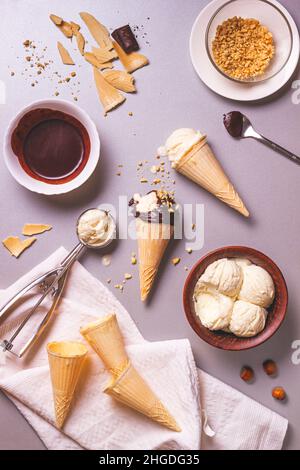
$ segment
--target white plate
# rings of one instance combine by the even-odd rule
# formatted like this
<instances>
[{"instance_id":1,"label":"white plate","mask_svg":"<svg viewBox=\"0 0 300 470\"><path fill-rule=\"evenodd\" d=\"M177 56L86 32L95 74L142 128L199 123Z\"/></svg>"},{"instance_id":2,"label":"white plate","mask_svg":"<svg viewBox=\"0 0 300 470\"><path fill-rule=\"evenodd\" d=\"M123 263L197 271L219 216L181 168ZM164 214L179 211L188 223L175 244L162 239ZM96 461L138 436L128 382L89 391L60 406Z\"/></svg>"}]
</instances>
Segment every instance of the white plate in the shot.
<instances>
[{"instance_id":1,"label":"white plate","mask_svg":"<svg viewBox=\"0 0 300 470\"><path fill-rule=\"evenodd\" d=\"M21 110L9 124L6 133L4 141L4 157L7 168L16 181L23 186L30 190L41 194L54 195L66 193L78 188L87 181L94 171L97 165L100 155L100 139L96 127L94 123L85 111L78 106L68 101L60 99L49 99L45 100L37 100ZM11 145L11 140L12 134L18 123L23 116L30 111L39 108L48 108L60 111L73 116L85 127L89 135L91 145L89 158L83 170L75 178L68 182L60 184L50 184L33 178L24 171L17 157L12 150Z\"/></svg>"},{"instance_id":2,"label":"white plate","mask_svg":"<svg viewBox=\"0 0 300 470\"><path fill-rule=\"evenodd\" d=\"M223 76L212 64L208 56L206 48L206 30L211 18L218 9L228 2L228 0L212 0L200 13L193 26L190 38L190 54L193 65L197 73L203 82L212 90L223 97L240 101L251 101L263 99L273 94L282 88L289 80L293 74L299 61L300 45L299 35L297 27L293 19L286 9L277 0L269 0L269 2L276 6L286 17L289 23L292 33L293 39L293 45L290 57L284 68L276 75L268 80L251 84L247 83L239 83L231 80Z\"/></svg>"}]
</instances>

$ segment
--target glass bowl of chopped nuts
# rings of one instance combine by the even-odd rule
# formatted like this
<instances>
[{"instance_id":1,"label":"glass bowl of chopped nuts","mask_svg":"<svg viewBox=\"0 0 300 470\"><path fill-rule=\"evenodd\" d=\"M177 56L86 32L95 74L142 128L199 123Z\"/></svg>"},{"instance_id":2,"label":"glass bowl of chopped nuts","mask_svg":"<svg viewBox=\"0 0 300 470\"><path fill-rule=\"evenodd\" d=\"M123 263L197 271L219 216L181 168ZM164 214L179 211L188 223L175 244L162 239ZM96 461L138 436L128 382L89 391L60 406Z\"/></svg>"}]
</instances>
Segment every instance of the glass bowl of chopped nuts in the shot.
<instances>
[{"instance_id":1,"label":"glass bowl of chopped nuts","mask_svg":"<svg viewBox=\"0 0 300 470\"><path fill-rule=\"evenodd\" d=\"M281 10L273 2L266 0L230 0L219 8L211 18L206 30L206 49L211 62L220 73L231 80L242 83L259 83L275 76L284 68L288 61L292 50L293 40L291 28L287 19Z\"/></svg>"}]
</instances>

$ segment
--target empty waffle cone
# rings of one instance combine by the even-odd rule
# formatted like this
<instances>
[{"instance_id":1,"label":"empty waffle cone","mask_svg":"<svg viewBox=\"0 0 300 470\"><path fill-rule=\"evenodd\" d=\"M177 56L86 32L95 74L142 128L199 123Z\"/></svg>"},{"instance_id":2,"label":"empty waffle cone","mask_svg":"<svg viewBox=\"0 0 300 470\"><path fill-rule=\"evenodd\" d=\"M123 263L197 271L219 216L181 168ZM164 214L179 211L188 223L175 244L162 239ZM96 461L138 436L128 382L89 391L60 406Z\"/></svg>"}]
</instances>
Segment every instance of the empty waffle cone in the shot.
<instances>
[{"instance_id":1,"label":"empty waffle cone","mask_svg":"<svg viewBox=\"0 0 300 470\"><path fill-rule=\"evenodd\" d=\"M148 385L132 365L130 363L119 377L110 381L104 392L123 404L131 408L173 431L180 432L181 429L165 407Z\"/></svg>"},{"instance_id":2,"label":"empty waffle cone","mask_svg":"<svg viewBox=\"0 0 300 470\"><path fill-rule=\"evenodd\" d=\"M154 223L147 222L137 217L136 223L139 259L140 292L142 302L146 300L149 294L151 289L162 258L170 240L173 236L174 228L172 225L164 223Z\"/></svg>"},{"instance_id":3,"label":"empty waffle cone","mask_svg":"<svg viewBox=\"0 0 300 470\"><path fill-rule=\"evenodd\" d=\"M246 217L249 217L249 213L243 202L229 180L221 166L217 160L212 150L208 144L205 136L201 141L197 144L174 165L175 169L214 195L219 199Z\"/></svg>"},{"instance_id":4,"label":"empty waffle cone","mask_svg":"<svg viewBox=\"0 0 300 470\"><path fill-rule=\"evenodd\" d=\"M48 358L49 362L52 385L55 410L56 424L60 430L63 426L69 412L74 393L82 368L83 363L87 354L87 349L82 343L76 342L52 342L47 345Z\"/></svg>"},{"instance_id":5,"label":"empty waffle cone","mask_svg":"<svg viewBox=\"0 0 300 470\"><path fill-rule=\"evenodd\" d=\"M129 360L125 348L123 338L115 314L106 317L95 322L91 323L80 329L80 332L99 356L103 362L105 366L114 376L118 376L127 367Z\"/></svg>"}]
</instances>

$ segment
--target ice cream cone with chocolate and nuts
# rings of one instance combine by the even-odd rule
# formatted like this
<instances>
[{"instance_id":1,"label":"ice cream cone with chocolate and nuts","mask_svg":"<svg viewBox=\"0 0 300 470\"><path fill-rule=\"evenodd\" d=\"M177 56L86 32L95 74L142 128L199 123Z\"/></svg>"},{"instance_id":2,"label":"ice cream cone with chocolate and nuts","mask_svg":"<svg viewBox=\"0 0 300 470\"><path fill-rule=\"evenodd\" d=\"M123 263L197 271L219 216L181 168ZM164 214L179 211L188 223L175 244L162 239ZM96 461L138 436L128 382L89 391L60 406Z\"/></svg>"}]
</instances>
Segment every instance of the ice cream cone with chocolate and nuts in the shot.
<instances>
[{"instance_id":1,"label":"ice cream cone with chocolate and nuts","mask_svg":"<svg viewBox=\"0 0 300 470\"><path fill-rule=\"evenodd\" d=\"M140 292L142 301L146 300L150 292L161 261L168 244L174 233L174 200L168 192L164 191L157 191L153 190L144 196L135 193L129 204L134 207L136 219L136 229L138 245L140 285Z\"/></svg>"}]
</instances>

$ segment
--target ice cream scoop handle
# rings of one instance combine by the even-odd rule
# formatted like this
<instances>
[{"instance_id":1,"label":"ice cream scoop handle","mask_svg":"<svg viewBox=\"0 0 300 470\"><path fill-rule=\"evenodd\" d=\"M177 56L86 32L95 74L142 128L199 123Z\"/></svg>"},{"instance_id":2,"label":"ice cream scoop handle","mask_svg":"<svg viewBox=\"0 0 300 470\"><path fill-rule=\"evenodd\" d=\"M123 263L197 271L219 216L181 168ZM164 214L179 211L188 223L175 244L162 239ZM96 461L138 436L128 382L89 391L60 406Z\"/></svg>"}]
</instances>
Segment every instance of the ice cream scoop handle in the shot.
<instances>
[{"instance_id":1,"label":"ice cream scoop handle","mask_svg":"<svg viewBox=\"0 0 300 470\"><path fill-rule=\"evenodd\" d=\"M270 140L267 138L261 135L256 133L257 134L255 138L264 144L270 147L292 161L300 165L300 157L292 153L286 149Z\"/></svg>"}]
</instances>

